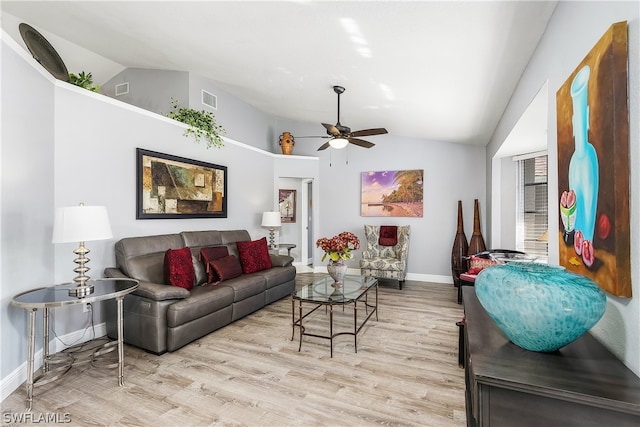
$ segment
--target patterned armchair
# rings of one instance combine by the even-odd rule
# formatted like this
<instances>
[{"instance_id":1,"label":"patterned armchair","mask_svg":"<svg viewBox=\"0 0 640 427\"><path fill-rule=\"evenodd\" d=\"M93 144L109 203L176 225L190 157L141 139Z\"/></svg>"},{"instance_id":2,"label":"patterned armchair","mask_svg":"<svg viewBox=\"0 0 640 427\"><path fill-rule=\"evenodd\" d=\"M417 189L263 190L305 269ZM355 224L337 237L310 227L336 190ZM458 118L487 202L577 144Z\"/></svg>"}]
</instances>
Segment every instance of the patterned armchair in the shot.
<instances>
[{"instance_id":1,"label":"patterned armchair","mask_svg":"<svg viewBox=\"0 0 640 427\"><path fill-rule=\"evenodd\" d=\"M407 262L409 243L410 229L409 225L397 227L396 245L380 245L380 226L365 225L366 249L362 251L362 258L360 261L361 274L365 276L372 276L378 278L396 279L399 283L399 287L401 290L405 279L407 270ZM384 241L384 235L382 243L390 243Z\"/></svg>"}]
</instances>

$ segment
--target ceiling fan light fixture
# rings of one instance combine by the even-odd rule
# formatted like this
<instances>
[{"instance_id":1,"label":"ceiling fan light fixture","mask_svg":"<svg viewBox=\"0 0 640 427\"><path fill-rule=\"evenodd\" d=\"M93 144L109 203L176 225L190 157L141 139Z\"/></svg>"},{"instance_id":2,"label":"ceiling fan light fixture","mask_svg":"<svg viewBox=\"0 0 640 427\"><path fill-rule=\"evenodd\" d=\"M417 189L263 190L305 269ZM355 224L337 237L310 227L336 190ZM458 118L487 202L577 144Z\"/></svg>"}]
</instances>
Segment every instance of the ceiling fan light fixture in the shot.
<instances>
[{"instance_id":1,"label":"ceiling fan light fixture","mask_svg":"<svg viewBox=\"0 0 640 427\"><path fill-rule=\"evenodd\" d=\"M349 141L347 139L338 137L339 138L334 138L329 141L330 146L334 148L339 149L345 148L348 144Z\"/></svg>"}]
</instances>

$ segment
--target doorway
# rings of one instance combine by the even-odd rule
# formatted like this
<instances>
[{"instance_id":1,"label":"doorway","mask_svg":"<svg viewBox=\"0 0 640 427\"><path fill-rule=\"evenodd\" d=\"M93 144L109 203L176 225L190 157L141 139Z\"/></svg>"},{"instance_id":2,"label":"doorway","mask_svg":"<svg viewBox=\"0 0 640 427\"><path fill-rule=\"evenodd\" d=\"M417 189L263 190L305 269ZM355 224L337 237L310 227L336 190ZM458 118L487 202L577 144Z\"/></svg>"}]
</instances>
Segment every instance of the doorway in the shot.
<instances>
[{"instance_id":1,"label":"doorway","mask_svg":"<svg viewBox=\"0 0 640 427\"><path fill-rule=\"evenodd\" d=\"M313 257L315 245L314 234L313 195L313 178L283 177L278 178L278 188L281 190L285 189L289 190L293 190L295 203L295 207L292 221L284 222L280 228L279 233L279 243L284 243L295 244L295 248L291 249L290 254L294 259L294 264L298 268L305 268L313 264Z\"/></svg>"},{"instance_id":2,"label":"doorway","mask_svg":"<svg viewBox=\"0 0 640 427\"><path fill-rule=\"evenodd\" d=\"M301 264L305 266L309 266L313 264L313 258L312 256L314 248L313 225L313 194L312 190L313 184L313 179L302 179L301 204L301 238Z\"/></svg>"}]
</instances>

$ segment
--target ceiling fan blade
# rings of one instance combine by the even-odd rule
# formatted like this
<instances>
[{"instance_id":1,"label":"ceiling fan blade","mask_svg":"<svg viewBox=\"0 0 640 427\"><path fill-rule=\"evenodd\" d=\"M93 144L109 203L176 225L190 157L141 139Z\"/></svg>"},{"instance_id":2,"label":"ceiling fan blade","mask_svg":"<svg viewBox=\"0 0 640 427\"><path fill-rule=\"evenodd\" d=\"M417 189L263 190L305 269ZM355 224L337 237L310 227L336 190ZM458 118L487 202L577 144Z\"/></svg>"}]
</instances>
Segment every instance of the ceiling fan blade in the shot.
<instances>
[{"instance_id":1,"label":"ceiling fan blade","mask_svg":"<svg viewBox=\"0 0 640 427\"><path fill-rule=\"evenodd\" d=\"M335 136L340 135L340 131L337 129L335 125L333 125L322 123L322 126L324 126L330 134Z\"/></svg>"},{"instance_id":2,"label":"ceiling fan blade","mask_svg":"<svg viewBox=\"0 0 640 427\"><path fill-rule=\"evenodd\" d=\"M371 142L356 138L350 137L346 139L351 143L365 148L370 148L374 146L376 144L371 143Z\"/></svg>"},{"instance_id":3,"label":"ceiling fan blade","mask_svg":"<svg viewBox=\"0 0 640 427\"><path fill-rule=\"evenodd\" d=\"M319 147L317 151L319 151L324 150L330 146L329 142L326 142L326 143Z\"/></svg>"},{"instance_id":4,"label":"ceiling fan blade","mask_svg":"<svg viewBox=\"0 0 640 427\"><path fill-rule=\"evenodd\" d=\"M325 135L323 136L294 136L295 139L306 138L316 138L320 139L333 138L330 136Z\"/></svg>"},{"instance_id":5,"label":"ceiling fan blade","mask_svg":"<svg viewBox=\"0 0 640 427\"><path fill-rule=\"evenodd\" d=\"M351 133L351 136L355 137L368 136L378 135L382 134L386 134L388 133L386 129L384 128L375 128L373 129L369 129L356 131Z\"/></svg>"}]
</instances>

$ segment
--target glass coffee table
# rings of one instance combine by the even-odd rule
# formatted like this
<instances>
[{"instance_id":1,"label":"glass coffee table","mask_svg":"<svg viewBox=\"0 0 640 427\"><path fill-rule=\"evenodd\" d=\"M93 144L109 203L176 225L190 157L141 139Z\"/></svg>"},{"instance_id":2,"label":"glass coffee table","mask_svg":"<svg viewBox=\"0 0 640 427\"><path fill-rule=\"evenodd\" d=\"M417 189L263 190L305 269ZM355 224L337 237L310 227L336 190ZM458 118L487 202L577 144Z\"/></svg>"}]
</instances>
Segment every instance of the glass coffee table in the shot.
<instances>
[{"instance_id":1,"label":"glass coffee table","mask_svg":"<svg viewBox=\"0 0 640 427\"><path fill-rule=\"evenodd\" d=\"M292 298L292 340L294 339L296 326L299 330L299 352L301 349L303 336L310 336L330 340L330 353L333 357L333 341L335 337L342 335L353 335L355 351L357 354L357 335L374 313L378 321L377 309L378 305L378 283L377 278L361 276L351 276L347 275L341 284L335 284L332 278L328 276L316 280L293 293ZM307 317L323 306L329 311L329 335L322 335L306 332L303 322ZM344 306L353 305L353 329L349 331L334 332L334 306ZM364 306L365 312L364 320L358 324L358 308ZM369 302L369 291L375 289L375 303ZM312 309L304 314L303 305L311 305ZM298 311L296 307L296 300L298 304ZM296 310L298 315L296 319Z\"/></svg>"}]
</instances>

